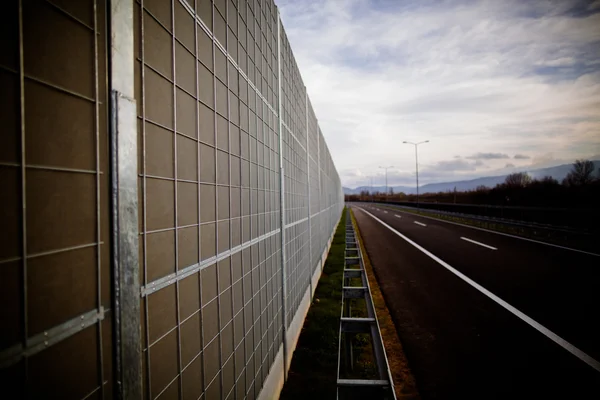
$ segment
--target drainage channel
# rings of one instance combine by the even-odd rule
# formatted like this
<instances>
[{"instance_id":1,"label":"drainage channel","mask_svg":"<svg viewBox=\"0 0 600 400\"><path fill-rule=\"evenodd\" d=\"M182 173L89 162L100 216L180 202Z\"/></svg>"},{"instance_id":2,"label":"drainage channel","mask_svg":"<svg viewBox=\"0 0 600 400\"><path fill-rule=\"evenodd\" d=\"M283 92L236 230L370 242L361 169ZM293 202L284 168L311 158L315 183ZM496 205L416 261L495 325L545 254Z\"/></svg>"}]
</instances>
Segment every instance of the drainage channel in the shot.
<instances>
[{"instance_id":1,"label":"drainage channel","mask_svg":"<svg viewBox=\"0 0 600 400\"><path fill-rule=\"evenodd\" d=\"M365 269L361 250L356 235L349 208L347 209L345 232L346 236L345 259L342 294L342 304L339 337L337 387L337 398L343 400L368 398L373 399L396 399L392 380L370 291L369 284Z\"/></svg>"}]
</instances>

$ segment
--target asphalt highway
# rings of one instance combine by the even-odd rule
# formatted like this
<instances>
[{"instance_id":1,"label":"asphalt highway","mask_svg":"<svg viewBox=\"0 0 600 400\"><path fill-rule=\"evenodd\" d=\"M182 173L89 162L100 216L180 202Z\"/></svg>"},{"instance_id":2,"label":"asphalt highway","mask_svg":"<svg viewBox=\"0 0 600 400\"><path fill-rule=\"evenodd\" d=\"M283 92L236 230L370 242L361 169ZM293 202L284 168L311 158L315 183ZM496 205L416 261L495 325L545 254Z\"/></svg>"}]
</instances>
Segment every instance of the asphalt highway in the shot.
<instances>
[{"instance_id":1,"label":"asphalt highway","mask_svg":"<svg viewBox=\"0 0 600 400\"><path fill-rule=\"evenodd\" d=\"M600 398L600 255L544 244L415 215L390 206L356 203L352 205L366 249L380 284L423 398Z\"/></svg>"}]
</instances>

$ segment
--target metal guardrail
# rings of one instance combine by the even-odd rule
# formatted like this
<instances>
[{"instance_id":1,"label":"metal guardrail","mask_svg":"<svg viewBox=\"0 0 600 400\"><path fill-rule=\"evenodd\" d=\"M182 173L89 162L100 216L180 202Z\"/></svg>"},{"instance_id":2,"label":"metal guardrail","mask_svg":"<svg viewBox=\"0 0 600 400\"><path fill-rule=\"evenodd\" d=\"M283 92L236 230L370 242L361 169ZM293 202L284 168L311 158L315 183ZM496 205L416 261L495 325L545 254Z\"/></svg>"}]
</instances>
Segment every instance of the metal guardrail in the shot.
<instances>
[{"instance_id":1,"label":"metal guardrail","mask_svg":"<svg viewBox=\"0 0 600 400\"><path fill-rule=\"evenodd\" d=\"M473 204L433 202L422 202L417 206L416 202L396 201L387 201L380 199L374 202L416 208L424 210L435 210L472 216L510 223L532 224L537 227L549 229L580 232L596 232L598 228L595 222L600 216L600 209L586 208L561 208L516 206L481 204ZM361 202L371 202L366 199Z\"/></svg>"},{"instance_id":2,"label":"metal guardrail","mask_svg":"<svg viewBox=\"0 0 600 400\"><path fill-rule=\"evenodd\" d=\"M570 227L548 225L539 223L502 218L496 218L457 212L445 211L433 208L414 207L384 202L375 202L374 204L384 205L404 209L424 212L461 218L465 218L480 221L522 227L555 232L560 232L581 235L592 235L592 233L587 230L570 228Z\"/></svg>"},{"instance_id":3,"label":"metal guardrail","mask_svg":"<svg viewBox=\"0 0 600 400\"><path fill-rule=\"evenodd\" d=\"M346 212L346 223L345 232L346 236L345 259L342 294L342 302L339 337L337 385L337 398L341 400L354 399L396 399L393 383L371 295L360 246L357 241L354 228L349 209ZM361 375L358 379L354 373L354 345L357 335L361 335L369 337L377 372L366 378ZM353 316L352 301L364 302L364 307L359 307L361 316Z\"/></svg>"}]
</instances>

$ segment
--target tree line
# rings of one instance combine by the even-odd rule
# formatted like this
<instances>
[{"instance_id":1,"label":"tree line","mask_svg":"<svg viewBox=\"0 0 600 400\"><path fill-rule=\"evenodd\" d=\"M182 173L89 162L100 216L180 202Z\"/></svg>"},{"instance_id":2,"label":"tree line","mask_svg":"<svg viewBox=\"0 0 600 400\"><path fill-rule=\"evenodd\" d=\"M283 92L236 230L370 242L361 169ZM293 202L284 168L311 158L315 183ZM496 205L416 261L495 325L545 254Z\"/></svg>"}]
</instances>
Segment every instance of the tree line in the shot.
<instances>
[{"instance_id":1,"label":"tree line","mask_svg":"<svg viewBox=\"0 0 600 400\"><path fill-rule=\"evenodd\" d=\"M480 186L472 190L465 191L449 190L445 192L419 194L419 202L436 203L476 204L513 206L554 207L584 207L588 208L597 207L600 201L600 169L596 170L594 163L588 160L576 160L567 176L561 182L550 176L535 179L524 172L513 173L507 176L504 182L499 184L494 187ZM346 196L347 201L384 201L417 202L416 194L394 193L392 188L389 193L363 191L359 194Z\"/></svg>"}]
</instances>

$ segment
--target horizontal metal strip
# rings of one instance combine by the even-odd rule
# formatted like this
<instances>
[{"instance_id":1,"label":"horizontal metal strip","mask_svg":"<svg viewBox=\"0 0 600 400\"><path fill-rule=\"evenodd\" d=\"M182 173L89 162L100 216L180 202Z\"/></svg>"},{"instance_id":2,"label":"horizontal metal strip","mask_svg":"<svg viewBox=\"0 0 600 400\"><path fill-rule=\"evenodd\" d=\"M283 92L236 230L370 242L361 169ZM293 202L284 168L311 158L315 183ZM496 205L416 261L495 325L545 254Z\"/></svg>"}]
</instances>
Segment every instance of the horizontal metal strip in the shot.
<instances>
[{"instance_id":1,"label":"horizontal metal strip","mask_svg":"<svg viewBox=\"0 0 600 400\"><path fill-rule=\"evenodd\" d=\"M322 213L326 212L331 208L335 206L337 206L337 204L335 204L328 207L327 208L317 212L316 213L311 215L311 219L317 216Z\"/></svg>"},{"instance_id":2,"label":"horizontal metal strip","mask_svg":"<svg viewBox=\"0 0 600 400\"><path fill-rule=\"evenodd\" d=\"M340 321L341 325L341 331L348 333L371 333L371 327L375 322L375 318L361 318L341 317Z\"/></svg>"},{"instance_id":3,"label":"horizontal metal strip","mask_svg":"<svg viewBox=\"0 0 600 400\"><path fill-rule=\"evenodd\" d=\"M78 169L59 167L53 166L39 165L35 165L27 164L24 166L28 169L33 169L50 171L65 172L77 173L90 174L103 174L103 172L94 170ZM0 162L0 166L11 167L21 167L21 163Z\"/></svg>"},{"instance_id":4,"label":"horizontal metal strip","mask_svg":"<svg viewBox=\"0 0 600 400\"><path fill-rule=\"evenodd\" d=\"M384 386L390 386L390 382L387 380L379 380L357 379L337 379L337 386L357 387Z\"/></svg>"},{"instance_id":5,"label":"horizontal metal strip","mask_svg":"<svg viewBox=\"0 0 600 400\"><path fill-rule=\"evenodd\" d=\"M348 265L355 265L360 264L360 258L358 257L346 257L345 260L345 264Z\"/></svg>"},{"instance_id":6,"label":"horizontal metal strip","mask_svg":"<svg viewBox=\"0 0 600 400\"><path fill-rule=\"evenodd\" d=\"M27 340L26 348L23 348L22 344L18 344L5 350L0 353L0 368L5 368L19 361L24 357L29 357L59 342L92 325L104 319L104 307L89 311L81 315L49 329L32 337Z\"/></svg>"},{"instance_id":7,"label":"horizontal metal strip","mask_svg":"<svg viewBox=\"0 0 600 400\"><path fill-rule=\"evenodd\" d=\"M282 119L281 122L282 126L286 128L290 134L296 141L298 144L304 151L306 154L306 149L305 147L296 136L293 132L293 131Z\"/></svg>"},{"instance_id":8,"label":"horizontal metal strip","mask_svg":"<svg viewBox=\"0 0 600 400\"><path fill-rule=\"evenodd\" d=\"M258 89L250 80L231 55L227 52L222 44L221 44L213 33L199 16L195 12L187 2L180 0L180 3L196 21L198 24L205 32L214 42L217 47L227 58L238 71L257 94L274 115L278 119L278 113Z\"/></svg>"},{"instance_id":9,"label":"horizontal metal strip","mask_svg":"<svg viewBox=\"0 0 600 400\"><path fill-rule=\"evenodd\" d=\"M104 245L104 242L95 242L91 243L73 246L65 248L50 250L38 253L29 254L26 258L29 259L46 256L65 252L83 249L91 247L95 247L100 245Z\"/></svg>"},{"instance_id":10,"label":"horizontal metal strip","mask_svg":"<svg viewBox=\"0 0 600 400\"><path fill-rule=\"evenodd\" d=\"M327 211L332 207L336 205L333 205L329 207L316 213L311 215L309 219L309 217L306 217L300 220L289 224L285 226L286 229L306 221L306 220L315 218L316 217L320 214Z\"/></svg>"},{"instance_id":11,"label":"horizontal metal strip","mask_svg":"<svg viewBox=\"0 0 600 400\"><path fill-rule=\"evenodd\" d=\"M357 298L361 298L365 297L365 294L368 293L368 288L364 287L356 287L347 286L343 287L343 297L344 299Z\"/></svg>"},{"instance_id":12,"label":"horizontal metal strip","mask_svg":"<svg viewBox=\"0 0 600 400\"><path fill-rule=\"evenodd\" d=\"M90 26L86 23L69 12L63 8L57 5L50 1L46 1L46 3L59 12L68 18L78 23L82 26L95 33L96 32L93 26Z\"/></svg>"},{"instance_id":13,"label":"horizontal metal strip","mask_svg":"<svg viewBox=\"0 0 600 400\"><path fill-rule=\"evenodd\" d=\"M360 278L364 272L364 270L360 269L344 269L344 278Z\"/></svg>"},{"instance_id":14,"label":"horizontal metal strip","mask_svg":"<svg viewBox=\"0 0 600 400\"><path fill-rule=\"evenodd\" d=\"M287 229L299 224L300 224L309 220L309 219L310 218L306 217L302 219L289 224L285 225L285 229Z\"/></svg>"},{"instance_id":15,"label":"horizontal metal strip","mask_svg":"<svg viewBox=\"0 0 600 400\"><path fill-rule=\"evenodd\" d=\"M84 100L88 102L95 103L97 100L63 87L59 85L49 82L41 78L39 78L29 75L24 75L24 79L32 81L65 94L75 97L81 100Z\"/></svg>"},{"instance_id":16,"label":"horizontal metal strip","mask_svg":"<svg viewBox=\"0 0 600 400\"><path fill-rule=\"evenodd\" d=\"M280 232L279 228L268 233L230 249L210 258L182 269L177 272L158 279L141 288L141 297L144 297L161 289L166 287L195 273L235 254L242 250L262 241Z\"/></svg>"}]
</instances>

